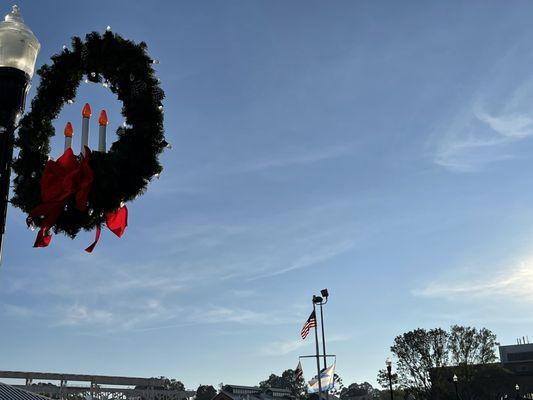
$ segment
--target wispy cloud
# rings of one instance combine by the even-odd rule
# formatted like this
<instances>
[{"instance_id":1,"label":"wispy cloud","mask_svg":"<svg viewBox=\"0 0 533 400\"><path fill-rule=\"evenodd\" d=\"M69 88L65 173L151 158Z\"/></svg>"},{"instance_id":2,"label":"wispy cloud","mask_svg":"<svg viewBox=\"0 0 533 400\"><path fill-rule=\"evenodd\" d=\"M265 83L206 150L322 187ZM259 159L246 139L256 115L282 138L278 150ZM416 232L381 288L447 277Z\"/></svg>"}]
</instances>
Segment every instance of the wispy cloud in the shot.
<instances>
[{"instance_id":1,"label":"wispy cloud","mask_svg":"<svg viewBox=\"0 0 533 400\"><path fill-rule=\"evenodd\" d=\"M327 243L312 249L308 253L304 254L296 259L288 266L280 266L280 268L274 269L267 272L261 273L249 279L254 280L280 275L292 271L312 266L328 260L344 253L352 249L358 241L354 239L349 239L336 243Z\"/></svg>"},{"instance_id":2,"label":"wispy cloud","mask_svg":"<svg viewBox=\"0 0 533 400\"><path fill-rule=\"evenodd\" d=\"M163 173L160 179L153 182L150 189L150 194L157 196L167 196L173 194L196 194L205 190L206 182L223 176L253 173L286 168L304 166L335 159L350 155L353 151L354 146L350 143L334 145L327 145L315 148L295 147L289 147L269 154L257 153L242 159L233 159L195 166L185 166L176 168L174 174L170 176Z\"/></svg>"},{"instance_id":3,"label":"wispy cloud","mask_svg":"<svg viewBox=\"0 0 533 400\"><path fill-rule=\"evenodd\" d=\"M259 158L255 160L247 162L228 171L233 172L250 172L268 169L292 166L313 164L322 161L333 159L350 154L353 150L351 145L338 145L334 146L327 146L316 149L297 149L287 150L281 154L274 154L266 158Z\"/></svg>"},{"instance_id":4,"label":"wispy cloud","mask_svg":"<svg viewBox=\"0 0 533 400\"><path fill-rule=\"evenodd\" d=\"M301 339L294 339L296 340L275 341L266 345L261 348L261 353L265 355L285 355L296 351L306 346L310 346L313 342L309 341L305 341Z\"/></svg>"},{"instance_id":5,"label":"wispy cloud","mask_svg":"<svg viewBox=\"0 0 533 400\"><path fill-rule=\"evenodd\" d=\"M265 355L269 355L276 356L289 354L294 352L302 348L311 346L314 341L308 340L304 340L300 339L275 341L263 346L260 350L261 354ZM332 343L350 340L352 335L344 334L338 334L334 333L329 335L327 339L327 343Z\"/></svg>"},{"instance_id":6,"label":"wispy cloud","mask_svg":"<svg viewBox=\"0 0 533 400\"><path fill-rule=\"evenodd\" d=\"M193 312L187 318L190 322L205 323L235 323L257 325L277 325L295 322L297 318L297 314L293 313L284 313L281 315L277 312L273 312L255 311L243 308L235 308L215 306L211 306L207 308L193 308Z\"/></svg>"},{"instance_id":7,"label":"wispy cloud","mask_svg":"<svg viewBox=\"0 0 533 400\"><path fill-rule=\"evenodd\" d=\"M31 308L17 305L9 304L3 304L0 308L3 312L5 314L8 316L21 318L25 318L30 317L35 314L34 313L34 312Z\"/></svg>"},{"instance_id":8,"label":"wispy cloud","mask_svg":"<svg viewBox=\"0 0 533 400\"><path fill-rule=\"evenodd\" d=\"M513 154L510 145L525 139L533 135L533 114L512 114L492 115L484 111L478 110L456 123L440 142L434 159L435 163L451 170L460 172L469 171L475 171L488 164L495 162L513 158Z\"/></svg>"},{"instance_id":9,"label":"wispy cloud","mask_svg":"<svg viewBox=\"0 0 533 400\"><path fill-rule=\"evenodd\" d=\"M106 252L104 246L89 258L72 252L66 252L46 274L38 274L38 265L30 263L14 268L18 271L4 281L4 294L15 297L23 293L39 315L47 315L46 324L73 329L91 330L98 326L104 331L139 330L161 329L185 325L233 323L243 325L287 324L298 320L299 311L296 307L280 316L264 310L255 301L241 307L242 299L254 299L262 294L258 280L289 273L296 270L318 266L354 249L360 239L375 234L376 229L366 224L364 229L356 229L354 221L346 218L353 204L336 201L257 218L227 222L212 218L207 222L188 216L184 219L175 219L138 232L138 238L158 256L145 257L142 252L126 262L113 252ZM128 242L123 242L123 252L133 251ZM17 317L26 318L22 310ZM213 285L219 288L213 296ZM226 304L222 308L212 304Z\"/></svg>"},{"instance_id":10,"label":"wispy cloud","mask_svg":"<svg viewBox=\"0 0 533 400\"><path fill-rule=\"evenodd\" d=\"M533 112L530 105L533 100L533 78L529 72L517 67L523 63L524 57L531 57L531 53L525 54L522 44L516 44L480 79L477 89L473 90L471 96L436 132L432 139L433 145L433 162L455 172L477 171L492 163L515 158L520 149L516 144L533 136Z\"/></svg>"},{"instance_id":11,"label":"wispy cloud","mask_svg":"<svg viewBox=\"0 0 533 400\"><path fill-rule=\"evenodd\" d=\"M110 311L97 309L92 309L86 306L80 305L77 304L67 308L64 312L63 316L58 323L60 325L67 325L76 326L81 325L83 326L106 325L114 323L114 316Z\"/></svg>"},{"instance_id":12,"label":"wispy cloud","mask_svg":"<svg viewBox=\"0 0 533 400\"><path fill-rule=\"evenodd\" d=\"M518 298L523 301L533 302L533 257L528 257L523 260L503 268L498 269L499 272L491 272L484 271L476 273L456 273L456 278L449 279L444 278L431 282L423 287L413 290L413 294L417 296L426 297L439 298L451 300L479 299Z\"/></svg>"}]
</instances>

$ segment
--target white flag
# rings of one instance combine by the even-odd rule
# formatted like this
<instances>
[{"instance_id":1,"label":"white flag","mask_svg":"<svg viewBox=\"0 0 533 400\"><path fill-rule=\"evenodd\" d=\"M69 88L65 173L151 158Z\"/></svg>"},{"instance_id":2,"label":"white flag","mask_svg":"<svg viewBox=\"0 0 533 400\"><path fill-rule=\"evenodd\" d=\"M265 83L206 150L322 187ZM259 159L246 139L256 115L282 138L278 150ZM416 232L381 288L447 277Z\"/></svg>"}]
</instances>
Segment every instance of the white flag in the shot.
<instances>
[{"instance_id":1,"label":"white flag","mask_svg":"<svg viewBox=\"0 0 533 400\"><path fill-rule=\"evenodd\" d=\"M333 365L322 371L320 375L320 380L322 392L326 392L332 389L334 385L334 379L335 363ZM318 381L315 376L312 380L308 382L308 393L318 393L319 391Z\"/></svg>"}]
</instances>

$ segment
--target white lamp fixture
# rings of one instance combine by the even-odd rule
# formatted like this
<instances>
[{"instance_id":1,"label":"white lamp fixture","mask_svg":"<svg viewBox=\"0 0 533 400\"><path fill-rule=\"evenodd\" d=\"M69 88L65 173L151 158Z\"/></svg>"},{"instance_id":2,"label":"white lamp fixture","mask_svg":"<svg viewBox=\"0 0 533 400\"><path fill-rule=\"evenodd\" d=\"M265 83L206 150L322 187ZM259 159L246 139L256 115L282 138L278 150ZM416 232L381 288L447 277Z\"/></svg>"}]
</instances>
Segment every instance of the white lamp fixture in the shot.
<instances>
[{"instance_id":1,"label":"white lamp fixture","mask_svg":"<svg viewBox=\"0 0 533 400\"><path fill-rule=\"evenodd\" d=\"M33 77L36 60L41 46L34 34L24 22L18 6L14 5L11 12L5 16L4 21L0 23L0 67L6 67L18 69L26 73L29 80Z\"/></svg>"}]
</instances>

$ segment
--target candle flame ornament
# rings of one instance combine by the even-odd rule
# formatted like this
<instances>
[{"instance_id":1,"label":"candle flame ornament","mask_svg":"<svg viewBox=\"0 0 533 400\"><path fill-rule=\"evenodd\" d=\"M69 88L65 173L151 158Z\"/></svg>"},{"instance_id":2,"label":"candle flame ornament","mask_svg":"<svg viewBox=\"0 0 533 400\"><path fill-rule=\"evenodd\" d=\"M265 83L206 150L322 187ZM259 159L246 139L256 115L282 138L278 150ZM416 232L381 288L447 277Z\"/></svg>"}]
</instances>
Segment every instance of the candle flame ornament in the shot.
<instances>
[{"instance_id":1,"label":"candle flame ornament","mask_svg":"<svg viewBox=\"0 0 533 400\"><path fill-rule=\"evenodd\" d=\"M92 115L92 111L89 103L86 103L83 108L82 111L82 116L86 118L90 118Z\"/></svg>"},{"instance_id":2,"label":"candle flame ornament","mask_svg":"<svg viewBox=\"0 0 533 400\"><path fill-rule=\"evenodd\" d=\"M64 129L64 134L65 138L64 145L64 149L65 151L72 146L73 128L70 122L67 122L67 123Z\"/></svg>"},{"instance_id":3,"label":"candle flame ornament","mask_svg":"<svg viewBox=\"0 0 533 400\"><path fill-rule=\"evenodd\" d=\"M106 131L108 123L108 118L105 110L100 111L99 120L99 138L98 151L101 152L106 152Z\"/></svg>"},{"instance_id":4,"label":"candle flame ornament","mask_svg":"<svg viewBox=\"0 0 533 400\"><path fill-rule=\"evenodd\" d=\"M64 130L64 136L67 137L72 138L73 136L73 128L71 124L71 122L67 122L67 123Z\"/></svg>"},{"instance_id":5,"label":"candle flame ornament","mask_svg":"<svg viewBox=\"0 0 533 400\"><path fill-rule=\"evenodd\" d=\"M100 112L99 119L99 124L107 126L109 121L105 110L103 110Z\"/></svg>"}]
</instances>

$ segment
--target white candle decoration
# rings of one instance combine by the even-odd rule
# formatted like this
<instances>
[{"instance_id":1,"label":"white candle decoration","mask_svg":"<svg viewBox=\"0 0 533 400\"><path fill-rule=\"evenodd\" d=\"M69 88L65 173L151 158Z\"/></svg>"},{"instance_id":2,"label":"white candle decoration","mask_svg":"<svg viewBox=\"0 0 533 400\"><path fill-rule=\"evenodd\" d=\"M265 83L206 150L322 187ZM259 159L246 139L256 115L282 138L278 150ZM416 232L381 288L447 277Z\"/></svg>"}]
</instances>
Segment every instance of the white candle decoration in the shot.
<instances>
[{"instance_id":1,"label":"white candle decoration","mask_svg":"<svg viewBox=\"0 0 533 400\"><path fill-rule=\"evenodd\" d=\"M105 110L100 111L99 120L99 136L98 151L101 152L106 152L106 130L108 123L108 118Z\"/></svg>"},{"instance_id":2,"label":"white candle decoration","mask_svg":"<svg viewBox=\"0 0 533 400\"><path fill-rule=\"evenodd\" d=\"M73 130L72 126L70 122L67 122L67 123L64 130L65 141L64 144L64 149L65 151L72 146L72 142Z\"/></svg>"},{"instance_id":3,"label":"white candle decoration","mask_svg":"<svg viewBox=\"0 0 533 400\"><path fill-rule=\"evenodd\" d=\"M89 138L89 123L92 112L89 103L86 103L82 111L82 124L81 147L81 154L85 156L85 146L88 146Z\"/></svg>"}]
</instances>

